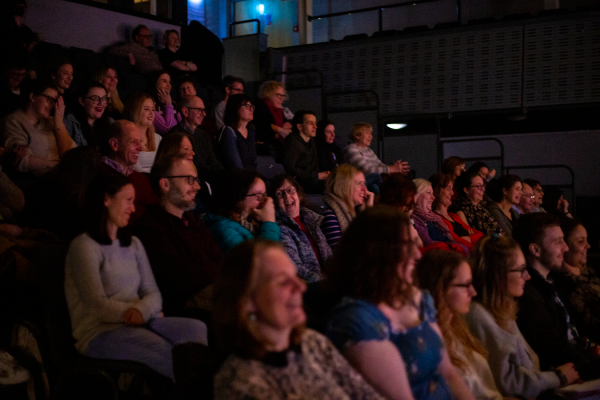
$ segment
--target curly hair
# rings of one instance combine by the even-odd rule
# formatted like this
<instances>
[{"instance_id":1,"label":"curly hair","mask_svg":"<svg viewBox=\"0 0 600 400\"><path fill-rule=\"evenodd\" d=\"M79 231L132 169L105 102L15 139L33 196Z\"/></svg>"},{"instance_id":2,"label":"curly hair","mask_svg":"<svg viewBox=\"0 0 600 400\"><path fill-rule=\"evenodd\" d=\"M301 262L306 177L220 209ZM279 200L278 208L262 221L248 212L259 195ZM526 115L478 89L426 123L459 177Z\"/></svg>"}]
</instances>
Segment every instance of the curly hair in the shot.
<instances>
[{"instance_id":1,"label":"curly hair","mask_svg":"<svg viewBox=\"0 0 600 400\"><path fill-rule=\"evenodd\" d=\"M367 123L363 122L359 122L354 124L348 137L351 142L354 143L358 142L364 131L368 130L373 131L373 129L371 125Z\"/></svg>"},{"instance_id":2,"label":"curly hair","mask_svg":"<svg viewBox=\"0 0 600 400\"><path fill-rule=\"evenodd\" d=\"M258 98L264 100L269 98L279 87L283 88L287 97L287 93L285 90L285 85L281 82L272 80L268 81L262 83L259 88L258 93Z\"/></svg>"}]
</instances>

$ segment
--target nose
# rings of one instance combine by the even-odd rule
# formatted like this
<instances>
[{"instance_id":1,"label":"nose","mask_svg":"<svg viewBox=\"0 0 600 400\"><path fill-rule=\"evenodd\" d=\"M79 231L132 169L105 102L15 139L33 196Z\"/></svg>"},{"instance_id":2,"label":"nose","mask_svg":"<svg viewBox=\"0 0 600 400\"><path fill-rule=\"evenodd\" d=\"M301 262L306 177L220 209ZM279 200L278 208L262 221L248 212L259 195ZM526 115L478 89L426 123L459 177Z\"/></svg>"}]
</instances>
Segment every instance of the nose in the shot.
<instances>
[{"instance_id":1,"label":"nose","mask_svg":"<svg viewBox=\"0 0 600 400\"><path fill-rule=\"evenodd\" d=\"M299 278L297 278L296 281L297 290L303 293L306 291L307 287L305 283Z\"/></svg>"},{"instance_id":2,"label":"nose","mask_svg":"<svg viewBox=\"0 0 600 400\"><path fill-rule=\"evenodd\" d=\"M524 280L526 281L530 279L531 279L531 277L528 272L527 270L525 271Z\"/></svg>"},{"instance_id":3,"label":"nose","mask_svg":"<svg viewBox=\"0 0 600 400\"><path fill-rule=\"evenodd\" d=\"M473 285L471 284L468 289L469 289L469 294L471 298L476 296L477 294L477 293Z\"/></svg>"}]
</instances>

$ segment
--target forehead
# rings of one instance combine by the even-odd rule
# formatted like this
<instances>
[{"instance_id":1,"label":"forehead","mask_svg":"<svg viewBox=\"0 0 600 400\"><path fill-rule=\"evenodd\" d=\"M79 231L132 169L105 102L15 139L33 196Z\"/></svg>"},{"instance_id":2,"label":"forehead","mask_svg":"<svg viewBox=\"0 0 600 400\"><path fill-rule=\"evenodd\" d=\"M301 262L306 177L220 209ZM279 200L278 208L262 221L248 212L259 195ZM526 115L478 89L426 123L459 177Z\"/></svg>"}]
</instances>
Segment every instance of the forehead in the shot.
<instances>
[{"instance_id":1,"label":"forehead","mask_svg":"<svg viewBox=\"0 0 600 400\"><path fill-rule=\"evenodd\" d=\"M243 89L243 87L244 87L242 83L238 82L235 82L230 86L237 89Z\"/></svg>"},{"instance_id":2,"label":"forehead","mask_svg":"<svg viewBox=\"0 0 600 400\"><path fill-rule=\"evenodd\" d=\"M58 69L59 72L64 72L71 71L72 73L73 69L73 68L71 64L62 64Z\"/></svg>"},{"instance_id":3,"label":"forehead","mask_svg":"<svg viewBox=\"0 0 600 400\"><path fill-rule=\"evenodd\" d=\"M336 127L332 124L330 124L325 127L325 131L333 131L335 128Z\"/></svg>"},{"instance_id":4,"label":"forehead","mask_svg":"<svg viewBox=\"0 0 600 400\"><path fill-rule=\"evenodd\" d=\"M283 87L279 86L278 86L274 89L274 93L279 94L283 94L285 91Z\"/></svg>"},{"instance_id":5,"label":"forehead","mask_svg":"<svg viewBox=\"0 0 600 400\"><path fill-rule=\"evenodd\" d=\"M46 88L42 93L42 94L47 96L54 97L58 96L58 91L52 88Z\"/></svg>"},{"instance_id":6,"label":"forehead","mask_svg":"<svg viewBox=\"0 0 600 400\"><path fill-rule=\"evenodd\" d=\"M479 176L477 175L471 179L471 184L481 184L483 183L483 179Z\"/></svg>"},{"instance_id":7,"label":"forehead","mask_svg":"<svg viewBox=\"0 0 600 400\"><path fill-rule=\"evenodd\" d=\"M154 102L153 99L149 98L146 98L143 103L143 107L152 107L154 106Z\"/></svg>"},{"instance_id":8,"label":"forehead","mask_svg":"<svg viewBox=\"0 0 600 400\"><path fill-rule=\"evenodd\" d=\"M191 104L192 108L202 108L204 107L204 103L202 99L196 96L192 99Z\"/></svg>"},{"instance_id":9,"label":"forehead","mask_svg":"<svg viewBox=\"0 0 600 400\"><path fill-rule=\"evenodd\" d=\"M103 95L106 93L105 89L97 87L92 87L88 92L89 95Z\"/></svg>"},{"instance_id":10,"label":"forehead","mask_svg":"<svg viewBox=\"0 0 600 400\"><path fill-rule=\"evenodd\" d=\"M261 278L266 278L265 280L271 279L279 275L285 275L296 276L296 268L282 249L272 247L260 252L257 256L257 262Z\"/></svg>"},{"instance_id":11,"label":"forehead","mask_svg":"<svg viewBox=\"0 0 600 400\"><path fill-rule=\"evenodd\" d=\"M463 261L457 268L455 271L455 278L458 280L466 280L471 279L472 274L471 273L471 269L468 263Z\"/></svg>"},{"instance_id":12,"label":"forehead","mask_svg":"<svg viewBox=\"0 0 600 400\"><path fill-rule=\"evenodd\" d=\"M562 238L564 236L562 230L559 226L550 226L552 227L547 227L545 230L544 240L549 240L551 241Z\"/></svg>"},{"instance_id":13,"label":"forehead","mask_svg":"<svg viewBox=\"0 0 600 400\"><path fill-rule=\"evenodd\" d=\"M303 121L306 122L316 122L316 117L314 115L310 114L305 114L303 118Z\"/></svg>"},{"instance_id":14,"label":"forehead","mask_svg":"<svg viewBox=\"0 0 600 400\"><path fill-rule=\"evenodd\" d=\"M290 187L294 187L294 186L290 181L286 179L281 185L278 189L282 189Z\"/></svg>"},{"instance_id":15,"label":"forehead","mask_svg":"<svg viewBox=\"0 0 600 400\"><path fill-rule=\"evenodd\" d=\"M193 84L190 82L184 82L180 84L180 86L181 88L186 87L193 87Z\"/></svg>"},{"instance_id":16,"label":"forehead","mask_svg":"<svg viewBox=\"0 0 600 400\"><path fill-rule=\"evenodd\" d=\"M365 179L364 174L361 172L359 172L355 175L354 175L353 179L355 183L363 182Z\"/></svg>"},{"instance_id":17,"label":"forehead","mask_svg":"<svg viewBox=\"0 0 600 400\"><path fill-rule=\"evenodd\" d=\"M183 136L181 142L180 141L180 146L183 147L191 146L191 142L187 136Z\"/></svg>"},{"instance_id":18,"label":"forehead","mask_svg":"<svg viewBox=\"0 0 600 400\"><path fill-rule=\"evenodd\" d=\"M169 33L169 38L178 38L179 36L178 32L174 31Z\"/></svg>"},{"instance_id":19,"label":"forehead","mask_svg":"<svg viewBox=\"0 0 600 400\"><path fill-rule=\"evenodd\" d=\"M165 73L165 74L160 75L159 79L158 79L159 81L170 80L170 75Z\"/></svg>"},{"instance_id":20,"label":"forehead","mask_svg":"<svg viewBox=\"0 0 600 400\"><path fill-rule=\"evenodd\" d=\"M137 140L141 140L142 138L142 134L133 123L130 125L128 124L127 126L123 128L124 133L123 135L123 139L125 142L130 141Z\"/></svg>"},{"instance_id":21,"label":"forehead","mask_svg":"<svg viewBox=\"0 0 600 400\"><path fill-rule=\"evenodd\" d=\"M173 165L171 173L173 175L191 175L195 177L197 176L196 169L192 161L185 160L181 159L176 161Z\"/></svg>"},{"instance_id":22,"label":"forehead","mask_svg":"<svg viewBox=\"0 0 600 400\"><path fill-rule=\"evenodd\" d=\"M531 192L532 194L533 190L528 184L527 184L523 184L523 192Z\"/></svg>"},{"instance_id":23,"label":"forehead","mask_svg":"<svg viewBox=\"0 0 600 400\"><path fill-rule=\"evenodd\" d=\"M146 35L150 34L150 30L147 28L141 28L139 34L142 35Z\"/></svg>"}]
</instances>

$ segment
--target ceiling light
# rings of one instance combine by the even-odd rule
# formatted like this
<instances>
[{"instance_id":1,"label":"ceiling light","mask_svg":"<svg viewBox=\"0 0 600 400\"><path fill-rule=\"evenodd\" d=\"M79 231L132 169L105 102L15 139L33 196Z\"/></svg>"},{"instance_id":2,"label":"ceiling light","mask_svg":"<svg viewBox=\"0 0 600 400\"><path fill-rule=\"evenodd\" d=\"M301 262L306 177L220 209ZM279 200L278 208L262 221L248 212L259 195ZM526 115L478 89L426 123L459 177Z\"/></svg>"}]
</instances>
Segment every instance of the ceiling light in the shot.
<instances>
[{"instance_id":1,"label":"ceiling light","mask_svg":"<svg viewBox=\"0 0 600 400\"><path fill-rule=\"evenodd\" d=\"M404 128L408 125L404 123L391 123L386 125L387 127L392 129L397 130Z\"/></svg>"}]
</instances>

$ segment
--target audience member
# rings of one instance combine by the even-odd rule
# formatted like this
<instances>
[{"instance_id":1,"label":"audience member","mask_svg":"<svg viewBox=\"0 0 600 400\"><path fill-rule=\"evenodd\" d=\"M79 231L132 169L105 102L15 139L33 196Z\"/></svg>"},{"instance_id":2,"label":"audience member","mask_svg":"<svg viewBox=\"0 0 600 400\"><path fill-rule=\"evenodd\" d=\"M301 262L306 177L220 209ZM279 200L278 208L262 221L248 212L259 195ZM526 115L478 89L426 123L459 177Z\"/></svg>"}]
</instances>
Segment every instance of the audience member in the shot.
<instances>
[{"instance_id":1,"label":"audience member","mask_svg":"<svg viewBox=\"0 0 600 400\"><path fill-rule=\"evenodd\" d=\"M26 95L23 83L26 76L26 65L24 61L18 58L10 58L3 70L3 77L2 86L0 94L0 118L1 118L15 111L23 106L26 100Z\"/></svg>"},{"instance_id":2,"label":"audience member","mask_svg":"<svg viewBox=\"0 0 600 400\"><path fill-rule=\"evenodd\" d=\"M112 66L104 65L97 70L93 78L104 86L107 91L107 95L110 99L105 112L108 116L116 120L123 118L122 114L124 110L124 105L118 93L117 86L119 81L116 69Z\"/></svg>"},{"instance_id":3,"label":"audience member","mask_svg":"<svg viewBox=\"0 0 600 400\"><path fill-rule=\"evenodd\" d=\"M531 212L545 212L542 205L544 194L541 184L539 181L532 179L525 179L523 182L529 185L533 189L533 193L534 197L533 206Z\"/></svg>"},{"instance_id":4,"label":"audience member","mask_svg":"<svg viewBox=\"0 0 600 400\"><path fill-rule=\"evenodd\" d=\"M153 47L151 47L152 39L152 35L149 29L144 25L139 25L133 29L132 34L133 42L112 48L111 53L120 57L127 58L132 66L134 66L143 74L163 69L158 56Z\"/></svg>"},{"instance_id":5,"label":"audience member","mask_svg":"<svg viewBox=\"0 0 600 400\"><path fill-rule=\"evenodd\" d=\"M244 241L258 237L278 241L280 237L280 230L275 221L275 210L272 198L267 196L265 183L259 174L253 171L243 170L233 170L227 172L215 186L212 202L211 212L204 215L204 221L209 228L220 247L226 251Z\"/></svg>"},{"instance_id":6,"label":"audience member","mask_svg":"<svg viewBox=\"0 0 600 400\"><path fill-rule=\"evenodd\" d=\"M503 232L494 218L481 204L484 196L485 184L482 178L476 173L467 173L462 175L460 179L457 179L454 192L458 193L458 197L453 202L448 210L454 213L468 225L474 229L487 235L493 232Z\"/></svg>"},{"instance_id":7,"label":"audience member","mask_svg":"<svg viewBox=\"0 0 600 400\"><path fill-rule=\"evenodd\" d=\"M215 398L222 399L254 398L259 399L292 398L314 399L319 398L342 399L383 399L348 363L324 336L303 326L306 318L302 305L302 295L307 286L296 276L296 269L279 244L264 240L258 241L254 240L245 242L231 251L225 262L215 286L214 301L215 328L221 352L228 357L214 378Z\"/></svg>"},{"instance_id":8,"label":"audience member","mask_svg":"<svg viewBox=\"0 0 600 400\"><path fill-rule=\"evenodd\" d=\"M201 292L214 281L222 256L221 250L202 221L191 212L196 206L195 197L200 187L196 170L192 162L179 156L157 160L151 174L151 182L160 197L160 205L149 206L144 214L135 224L135 233L146 249L151 266L159 288L163 296L163 310L166 316L186 315L185 309L204 308L210 304L207 300L202 303Z\"/></svg>"},{"instance_id":9,"label":"audience member","mask_svg":"<svg viewBox=\"0 0 600 400\"><path fill-rule=\"evenodd\" d=\"M197 96L197 89L198 85L196 80L191 74L187 74L180 77L177 81L177 88L180 99L186 96Z\"/></svg>"},{"instance_id":10,"label":"audience member","mask_svg":"<svg viewBox=\"0 0 600 400\"><path fill-rule=\"evenodd\" d=\"M568 362L574 362L577 370L584 380L589 379L593 376L600 377L600 366L592 364L577 344L580 338L573 319L563 301L555 291L554 276L562 267L565 253L568 249L557 217L544 213L524 214L516 223L513 231L515 240L519 243L527 261L527 266L531 279L526 283L523 296L519 300L519 312L517 316L517 323L526 340L539 356L541 369L551 369Z\"/></svg>"},{"instance_id":11,"label":"audience member","mask_svg":"<svg viewBox=\"0 0 600 400\"><path fill-rule=\"evenodd\" d=\"M73 140L77 146L88 146L99 152L98 138L102 135L97 132L108 129L110 122L110 118L105 114L106 108L110 101L107 91L102 84L96 81L91 81L81 87L77 105L70 114L65 117L64 123L69 135Z\"/></svg>"},{"instance_id":12,"label":"audience member","mask_svg":"<svg viewBox=\"0 0 600 400\"><path fill-rule=\"evenodd\" d=\"M140 144L142 149L139 154L137 162L134 166L136 172L150 173L156 155L156 151L162 139L160 135L155 132L155 117L157 113L155 110L155 103L152 97L143 93L136 93L127 100L124 111L124 118L134 123L140 134L141 138Z\"/></svg>"},{"instance_id":13,"label":"audience member","mask_svg":"<svg viewBox=\"0 0 600 400\"><path fill-rule=\"evenodd\" d=\"M164 70L160 70L151 74L150 83L154 99L156 109L155 111L154 124L156 132L161 135L165 134L177 124L175 112L171 96L171 77L168 72Z\"/></svg>"},{"instance_id":14,"label":"audience member","mask_svg":"<svg viewBox=\"0 0 600 400\"><path fill-rule=\"evenodd\" d=\"M147 205L160 203L158 197L151 187L148 177L142 173L134 170L134 166L137 164L140 152L142 151L142 144L143 134L134 123L124 120L119 120L111 124L107 132L107 136L100 144L101 162L102 160L101 168L105 170L113 169L128 177L135 189L136 194L135 199L135 210L131 217L131 223L135 222L143 213Z\"/></svg>"},{"instance_id":15,"label":"audience member","mask_svg":"<svg viewBox=\"0 0 600 400\"><path fill-rule=\"evenodd\" d=\"M530 279L523 254L518 245L512 238L499 236L495 234L490 237L482 238L476 245L471 257L473 283L477 295L466 317L466 322L473 336L482 342L489 354L488 361L497 387L503 396L526 398L534 398L547 390L572 383L580 377L571 362L557 367L554 372L547 367L541 369L538 356L522 335L515 321L517 314L517 299L523 295L526 282Z\"/></svg>"},{"instance_id":16,"label":"audience member","mask_svg":"<svg viewBox=\"0 0 600 400\"><path fill-rule=\"evenodd\" d=\"M166 160L174 157L178 157L193 162L195 154L194 150L193 137L186 133L176 132L171 132L160 141L155 160L155 164L166 161Z\"/></svg>"},{"instance_id":17,"label":"audience member","mask_svg":"<svg viewBox=\"0 0 600 400\"><path fill-rule=\"evenodd\" d=\"M42 174L47 172L56 165L63 154L76 145L69 135L63 121L64 117L65 105L63 98L58 94L58 90L54 84L49 82L37 81L31 88L25 108L16 111L5 118L4 123L4 146L9 154L8 163L18 171Z\"/></svg>"},{"instance_id":18,"label":"audience member","mask_svg":"<svg viewBox=\"0 0 600 400\"><path fill-rule=\"evenodd\" d=\"M521 197L519 203L514 205L513 209L519 213L519 215L528 213L532 212L533 207L535 199L535 195L533 193L533 189L526 183L522 181L522 190Z\"/></svg>"},{"instance_id":19,"label":"audience member","mask_svg":"<svg viewBox=\"0 0 600 400\"><path fill-rule=\"evenodd\" d=\"M329 171L320 171L318 164L318 155L314 138L316 135L316 116L312 111L301 110L296 113L292 122L292 134L286 138L282 163L287 173L293 176L301 185L306 193L323 193L324 187L324 181L330 173Z\"/></svg>"},{"instance_id":20,"label":"audience member","mask_svg":"<svg viewBox=\"0 0 600 400\"><path fill-rule=\"evenodd\" d=\"M569 204L567 200L563 196L563 191L557 188L552 187L548 187L545 192L542 203L543 210L547 211L546 212L559 217L565 216L570 218L574 218L569 211Z\"/></svg>"},{"instance_id":21,"label":"audience member","mask_svg":"<svg viewBox=\"0 0 600 400\"><path fill-rule=\"evenodd\" d=\"M424 290L428 290L434 300L437 313L436 318L444 340L450 360L455 367L459 370L465 382L475 397L481 400L499 400L503 399L496 386L493 375L487 360L488 353L485 347L471 335L462 316L469 312L472 298L477 294L473 286L471 268L465 259L457 253L437 250L433 250L425 254L415 270L415 282L418 287Z\"/></svg>"},{"instance_id":22,"label":"audience member","mask_svg":"<svg viewBox=\"0 0 600 400\"><path fill-rule=\"evenodd\" d=\"M163 316L161 294L156 285L143 245L125 228L134 209L135 190L126 177L112 170L98 176L91 184L86 197L86 232L73 240L67 255L65 270L65 293L71 317L73 335L78 352L93 358L137 361L146 365L162 375L174 380L171 350L175 345L188 342L207 344L206 325L197 320Z\"/></svg>"},{"instance_id":23,"label":"audience member","mask_svg":"<svg viewBox=\"0 0 600 400\"><path fill-rule=\"evenodd\" d=\"M256 131L254 126L250 123L253 119L255 106L253 105L250 97L242 93L243 94L235 94L229 97L223 118L223 123L221 131L217 139L217 151L222 163L226 169L256 169L257 150L256 149Z\"/></svg>"},{"instance_id":24,"label":"audience member","mask_svg":"<svg viewBox=\"0 0 600 400\"><path fill-rule=\"evenodd\" d=\"M326 183L325 195L323 197L323 202L327 205L327 209L323 213L323 220L321 223L321 229L325 236L330 247L334 249L340 240L343 232L347 229L351 222L356 216L358 210L363 210L367 207L372 207L374 203L374 194L368 191L365 184L364 174L359 170L348 164L343 164L332 172L328 177Z\"/></svg>"},{"instance_id":25,"label":"audience member","mask_svg":"<svg viewBox=\"0 0 600 400\"><path fill-rule=\"evenodd\" d=\"M172 77L176 77L188 72L194 72L199 68L191 61L186 61L181 53L179 52L180 42L179 32L174 29L169 29L164 32L163 37L163 49L157 52L160 61L162 65L169 73Z\"/></svg>"},{"instance_id":26,"label":"audience member","mask_svg":"<svg viewBox=\"0 0 600 400\"><path fill-rule=\"evenodd\" d=\"M266 81L259 87L257 103L253 123L257 130L257 141L273 145L277 150L281 148L281 144L284 140L293 130L292 124L286 120L282 109L283 103L287 98L287 94L283 83L276 81Z\"/></svg>"},{"instance_id":27,"label":"audience member","mask_svg":"<svg viewBox=\"0 0 600 400\"><path fill-rule=\"evenodd\" d=\"M332 121L324 119L317 123L316 139L319 171L331 171L345 162L342 150L335 140L335 127Z\"/></svg>"},{"instance_id":28,"label":"audience member","mask_svg":"<svg viewBox=\"0 0 600 400\"><path fill-rule=\"evenodd\" d=\"M304 200L304 191L297 181L290 176L282 174L275 177L271 183L269 193L271 198L275 199L276 205L276 221L281 230L280 239L286 252L296 266L298 276L309 283L323 279L323 269L332 252L320 227L323 217L303 206Z\"/></svg>"},{"instance_id":29,"label":"audience member","mask_svg":"<svg viewBox=\"0 0 600 400\"><path fill-rule=\"evenodd\" d=\"M578 220L564 217L560 221L565 240L569 249L564 255L564 261L561 269L556 275L556 286L561 299L565 300L580 334L589 338L592 342L600 343L600 286L600 279L593 268L587 267L587 254L590 247L586 228Z\"/></svg>"},{"instance_id":30,"label":"audience member","mask_svg":"<svg viewBox=\"0 0 600 400\"><path fill-rule=\"evenodd\" d=\"M69 89L73 79L73 72L74 74L73 65L67 60L59 60L51 72L50 76L53 82L56 86L60 95L64 97L65 96L65 92Z\"/></svg>"},{"instance_id":31,"label":"audience member","mask_svg":"<svg viewBox=\"0 0 600 400\"><path fill-rule=\"evenodd\" d=\"M478 174L485 182L489 182L494 177L496 173L496 169L490 169L487 164L481 161L477 161L468 168L467 172L474 172Z\"/></svg>"},{"instance_id":32,"label":"audience member","mask_svg":"<svg viewBox=\"0 0 600 400\"><path fill-rule=\"evenodd\" d=\"M414 182L417 190L416 195L415 209L412 217L415 228L424 245L423 252L436 248L440 249L457 251L465 254L469 254L466 246L456 243L452 237L450 230L444 222L442 217L432 211L432 205L435 198L433 194L433 188L429 181L422 179L415 179Z\"/></svg>"},{"instance_id":33,"label":"audience member","mask_svg":"<svg viewBox=\"0 0 600 400\"><path fill-rule=\"evenodd\" d=\"M28 7L26 0L9 0L2 3L0 11L0 35L2 38L2 54L9 57L17 57L31 52L40 41L39 35L32 31L28 26L24 24L24 18Z\"/></svg>"},{"instance_id":34,"label":"audience member","mask_svg":"<svg viewBox=\"0 0 600 400\"><path fill-rule=\"evenodd\" d=\"M408 215L392 208L381 206L367 210L356 218L345 233L327 270L332 290L344 299L334 308L327 335L340 351L374 388L387 398L406 398L409 392L415 399L475 399L451 363L435 317L436 313L431 296L413 286L413 272L420 253L415 241L410 235Z\"/></svg>"},{"instance_id":35,"label":"audience member","mask_svg":"<svg viewBox=\"0 0 600 400\"><path fill-rule=\"evenodd\" d=\"M432 210L441 217L442 222L446 225L454 241L466 247L469 252L473 250L473 246L483 235L483 233L473 229L459 217L455 214L448 211L448 207L452 204L451 199L454 192L452 178L448 175L438 173L429 178L433 188L434 200L432 204Z\"/></svg>"},{"instance_id":36,"label":"audience member","mask_svg":"<svg viewBox=\"0 0 600 400\"><path fill-rule=\"evenodd\" d=\"M170 131L168 135L175 133L183 133L193 138L194 149L194 163L201 179L212 183L220 172L223 171L223 167L215 155L209 135L200 126L206 114L204 103L199 97L190 95L184 95L180 101L182 120Z\"/></svg>"},{"instance_id":37,"label":"audience member","mask_svg":"<svg viewBox=\"0 0 600 400\"><path fill-rule=\"evenodd\" d=\"M507 236L512 236L512 231L514 223L519 216L518 212L514 210L513 206L519 204L522 196L522 184L520 178L515 175L508 174L502 176L498 179L490 182L486 191L489 195L492 201L487 205L487 209Z\"/></svg>"},{"instance_id":38,"label":"audience member","mask_svg":"<svg viewBox=\"0 0 600 400\"><path fill-rule=\"evenodd\" d=\"M454 183L458 177L465 171L465 161L463 158L456 156L452 156L443 160L442 167L442 173L446 174L450 176ZM479 169L476 173L481 176Z\"/></svg>"},{"instance_id":39,"label":"audience member","mask_svg":"<svg viewBox=\"0 0 600 400\"><path fill-rule=\"evenodd\" d=\"M224 95L224 99L215 106L213 110L213 116L215 123L217 129L221 129L225 125L224 118L226 105L230 97L237 94L244 94L244 79L228 75L223 78Z\"/></svg>"}]
</instances>

